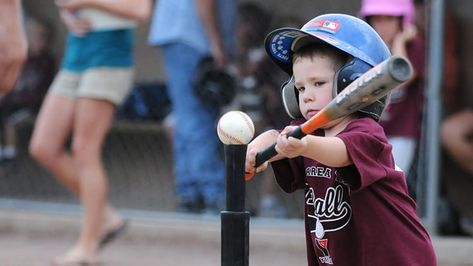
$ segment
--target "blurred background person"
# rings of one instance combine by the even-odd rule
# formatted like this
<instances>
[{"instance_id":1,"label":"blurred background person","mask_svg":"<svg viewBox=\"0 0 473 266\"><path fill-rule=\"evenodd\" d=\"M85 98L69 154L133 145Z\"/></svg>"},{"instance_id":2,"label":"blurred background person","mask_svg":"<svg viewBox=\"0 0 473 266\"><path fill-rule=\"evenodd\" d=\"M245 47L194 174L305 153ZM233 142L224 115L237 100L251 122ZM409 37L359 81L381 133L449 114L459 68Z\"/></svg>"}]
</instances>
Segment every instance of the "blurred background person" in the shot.
<instances>
[{"instance_id":1,"label":"blurred background person","mask_svg":"<svg viewBox=\"0 0 473 266\"><path fill-rule=\"evenodd\" d=\"M104 140L112 124L116 108L128 94L133 80L133 29L138 21L147 21L151 8L151 1L147 0L133 1L129 0L107 1L57 0L56 4L60 10L61 17L69 31L62 67L47 94L37 119L30 144L30 153L40 164L46 168L68 189L80 198L84 213L80 235L75 245L62 256L54 259L53 265L95 265L99 260L99 249L124 229L125 221L107 202L108 182L101 156L101 151ZM65 145L71 135L71 153L66 149Z\"/></svg>"},{"instance_id":2,"label":"blurred background person","mask_svg":"<svg viewBox=\"0 0 473 266\"><path fill-rule=\"evenodd\" d=\"M281 25L299 28L303 24L295 18L273 14L257 3L245 2L238 5L237 28L237 52L236 63L240 85L240 90L238 98L239 109L250 115L256 126L256 135L264 131L268 128L282 128L289 123L290 119L283 107L280 90L281 86L289 77L274 64L267 56L264 50L264 39L271 29L277 28ZM287 210L283 204L280 195L281 191L277 185L272 172L267 171L261 174L259 189L259 202L257 214L266 217L287 217Z\"/></svg>"},{"instance_id":3,"label":"blurred background person","mask_svg":"<svg viewBox=\"0 0 473 266\"><path fill-rule=\"evenodd\" d=\"M268 61L264 49L264 37L269 31L273 16L259 4L247 2L238 4L236 35L237 49L236 63L239 85L239 92L237 96L238 108L248 114L252 119L255 124L255 135L261 133L270 123L267 115L265 94L268 89L268 80L277 75L263 76L259 75L263 70L265 61ZM263 174L259 185L259 204L254 211L261 216L276 216L276 211L280 206L277 197L274 178L268 170L268 174ZM269 65L272 70L279 71L276 68ZM278 85L274 89L278 90Z\"/></svg>"},{"instance_id":4,"label":"blurred background person","mask_svg":"<svg viewBox=\"0 0 473 266\"><path fill-rule=\"evenodd\" d=\"M458 165L468 172L471 177L473 177L473 108L468 108L449 115L442 123L442 142L446 150Z\"/></svg>"},{"instance_id":5,"label":"blurred background person","mask_svg":"<svg viewBox=\"0 0 473 266\"><path fill-rule=\"evenodd\" d=\"M197 95L194 80L200 64L205 58L211 57L217 68L224 68L231 60L234 53L234 33L236 10L236 0L159 0L155 6L149 37L149 44L160 47L163 55L165 72L167 77L166 81L172 106L173 139L175 187L178 198L178 210L182 211L218 213L224 205L225 199L225 171L223 159L219 152L221 145L217 137L215 128L219 110L206 105L202 101Z\"/></svg>"},{"instance_id":6,"label":"blurred background person","mask_svg":"<svg viewBox=\"0 0 473 266\"><path fill-rule=\"evenodd\" d=\"M447 6L444 12L443 73L441 93L442 115L440 138L442 146L440 192L438 211L438 222L440 235L473 235L473 215L471 211L470 188L473 183L473 169L471 165L473 150L472 136L473 132L473 124L471 118L471 100L468 96L468 89L460 86L461 68L461 59L459 55L461 42L459 42L461 37L457 18L452 13L451 6ZM423 0L414 0L415 10L415 17L414 21L420 36L429 36L429 25L432 20L429 16L431 2ZM424 162L421 153L417 163L416 190L422 189L426 178ZM422 146L426 143L420 143L420 152L422 152ZM428 116L428 112L423 113L424 118ZM428 96L428 90L424 93Z\"/></svg>"},{"instance_id":7,"label":"blurred background person","mask_svg":"<svg viewBox=\"0 0 473 266\"><path fill-rule=\"evenodd\" d=\"M443 61L444 59L442 90L442 110L445 115L455 111L460 107L458 99L461 93L459 84L460 72L458 51L459 53L458 38L458 27L456 19L452 15L448 7L445 11L444 24L444 41L443 43L444 47ZM419 35L424 37L429 36L429 29L427 26L430 22L430 18L427 13L429 11L430 1L422 0L414 0L415 8L415 17L414 21Z\"/></svg>"},{"instance_id":8,"label":"blurred background person","mask_svg":"<svg viewBox=\"0 0 473 266\"><path fill-rule=\"evenodd\" d=\"M260 87L263 94L263 110L265 122L263 130L264 131L270 128L283 128L288 125L291 119L288 115L282 102L281 88L287 82L290 77L283 71L266 55L260 63L259 67L255 73L256 79L261 82ZM302 213L302 209L298 209L293 214L289 209L292 201L297 200L298 197L293 194L287 194L281 190L277 184L273 171L266 171L262 173L262 178L260 191L261 199L260 197L259 211L261 216L272 217L288 217L292 215L299 218ZM301 28L304 22L295 16L281 15L273 15L272 22L270 28L271 30L281 27L286 27ZM290 202L281 197L281 193L290 198ZM268 32L262 36L267 35Z\"/></svg>"},{"instance_id":9,"label":"blurred background person","mask_svg":"<svg viewBox=\"0 0 473 266\"><path fill-rule=\"evenodd\" d=\"M473 109L470 107L449 115L443 121L441 125L441 140L446 152L453 161L455 165L459 166L466 175L458 172L452 172L458 175L455 179L463 178L464 179L468 178L467 183L471 184L473 180ZM459 225L462 232L473 236L473 214L467 211L461 210L465 207L457 209L458 213ZM457 189L457 193L465 194L465 192ZM446 184L450 184L454 190L455 186L452 186L452 181ZM462 197L471 198L467 194ZM452 176L447 176L446 178L452 179ZM458 183L463 184L465 180ZM470 191L471 187L466 190L466 191Z\"/></svg>"},{"instance_id":10,"label":"blurred background person","mask_svg":"<svg viewBox=\"0 0 473 266\"><path fill-rule=\"evenodd\" d=\"M443 69L443 75L441 93L442 114L443 118L449 120L450 116L463 108L461 103L462 93L459 86L460 70L458 31L458 25L449 8L446 8L444 16ZM462 183L455 181L457 178L462 179L461 175L458 175L457 168L452 160L447 147L444 143L445 148L443 153L442 162L439 204L438 211L439 230L441 234L451 235L464 234L459 221L469 221L465 217L465 212L455 204L455 195L464 194L459 187L463 187ZM467 125L456 127L458 122L464 118L459 119L451 117L453 121L448 121L442 122L441 134L442 142L448 141L450 143L467 142L462 138L467 136ZM429 16L430 6L430 2L423 0L415 0L415 17L414 21L420 36L429 36L429 25L431 20ZM428 141L424 138L420 144L419 149L419 157L416 163L417 170L414 176L416 180L415 186L411 192L415 194L422 188L426 178L425 173L426 171L423 158L422 147ZM468 222L470 228L469 231L473 233L473 222ZM427 111L423 113L424 119L424 127L426 118L429 114ZM445 140L445 135L452 133L449 140ZM428 90L424 94L429 95ZM469 149L468 144L464 148Z\"/></svg>"},{"instance_id":11,"label":"blurred background person","mask_svg":"<svg viewBox=\"0 0 473 266\"><path fill-rule=\"evenodd\" d=\"M0 3L0 93L5 93L12 89L12 87L16 80L19 74L27 53L27 44L23 27L21 9L21 0L2 0Z\"/></svg>"},{"instance_id":12,"label":"blurred background person","mask_svg":"<svg viewBox=\"0 0 473 266\"><path fill-rule=\"evenodd\" d=\"M7 160L14 159L17 153L16 133L15 126L25 119L35 116L48 89L55 75L57 65L56 60L48 44L53 41L53 30L48 21L40 19L28 18L25 25L28 44L28 51L27 58L20 75L11 92L10 92L0 99L0 123L2 146L0 150L0 159Z\"/></svg>"},{"instance_id":13,"label":"blurred background person","mask_svg":"<svg viewBox=\"0 0 473 266\"><path fill-rule=\"evenodd\" d=\"M426 50L423 36L419 34L414 24L414 5L412 0L362 0L360 16L368 22L378 33L389 47L393 55L400 55L406 57L411 61L414 71L413 78L392 91L386 108L381 118L380 122L384 129L390 143L393 147L393 154L396 165L404 171L408 180L413 161L415 157L421 132L423 103L424 103L424 88L425 56Z\"/></svg>"}]
</instances>

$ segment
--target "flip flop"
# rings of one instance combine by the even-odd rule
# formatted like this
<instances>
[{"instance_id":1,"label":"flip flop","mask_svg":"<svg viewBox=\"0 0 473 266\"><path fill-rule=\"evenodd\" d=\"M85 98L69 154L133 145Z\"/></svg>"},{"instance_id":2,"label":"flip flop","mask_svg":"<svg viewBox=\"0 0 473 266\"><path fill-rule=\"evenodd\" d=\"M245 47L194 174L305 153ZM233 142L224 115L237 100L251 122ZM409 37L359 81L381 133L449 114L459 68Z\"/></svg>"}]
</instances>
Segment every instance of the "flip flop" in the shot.
<instances>
[{"instance_id":1,"label":"flip flop","mask_svg":"<svg viewBox=\"0 0 473 266\"><path fill-rule=\"evenodd\" d=\"M123 221L123 223L117 228L110 230L104 234L101 238L99 242L99 249L101 249L114 240L125 231L126 228L128 223L127 221Z\"/></svg>"},{"instance_id":2,"label":"flip flop","mask_svg":"<svg viewBox=\"0 0 473 266\"><path fill-rule=\"evenodd\" d=\"M63 257L57 258L53 260L52 265L53 266L96 266L100 264L98 261L94 260L87 259L80 257L68 255L66 255Z\"/></svg>"}]
</instances>

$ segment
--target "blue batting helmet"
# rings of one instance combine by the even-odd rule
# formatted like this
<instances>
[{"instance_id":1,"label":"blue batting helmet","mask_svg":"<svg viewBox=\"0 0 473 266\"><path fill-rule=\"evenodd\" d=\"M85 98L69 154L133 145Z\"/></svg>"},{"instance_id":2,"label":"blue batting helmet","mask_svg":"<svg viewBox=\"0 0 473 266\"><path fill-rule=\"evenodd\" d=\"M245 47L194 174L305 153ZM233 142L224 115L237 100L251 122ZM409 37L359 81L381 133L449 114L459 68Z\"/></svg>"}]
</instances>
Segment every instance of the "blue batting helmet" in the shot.
<instances>
[{"instance_id":1,"label":"blue batting helmet","mask_svg":"<svg viewBox=\"0 0 473 266\"><path fill-rule=\"evenodd\" d=\"M348 61L336 72L333 93L335 96L349 84L368 70L390 57L391 53L385 43L373 28L361 19L351 16L343 14L326 14L314 18L305 24L301 29L289 28L283 28L277 29L269 33L265 40L265 50L272 60L283 70L292 76L292 59L293 53L302 47L310 43L324 43L332 46L340 50L349 55ZM288 113L293 118L302 117L299 110L298 103L298 96L291 77L282 87L283 102ZM385 107L386 97L383 98L359 111L363 114L378 120Z\"/></svg>"}]
</instances>

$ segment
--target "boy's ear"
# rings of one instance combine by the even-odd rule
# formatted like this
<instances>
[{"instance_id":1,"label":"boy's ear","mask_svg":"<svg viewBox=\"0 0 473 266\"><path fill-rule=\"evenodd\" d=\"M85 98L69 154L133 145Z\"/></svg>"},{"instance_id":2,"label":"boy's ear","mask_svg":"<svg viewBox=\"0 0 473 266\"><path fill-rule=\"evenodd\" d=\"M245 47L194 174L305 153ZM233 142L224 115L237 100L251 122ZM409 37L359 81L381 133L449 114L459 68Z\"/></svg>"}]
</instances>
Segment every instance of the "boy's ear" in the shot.
<instances>
[{"instance_id":1,"label":"boy's ear","mask_svg":"<svg viewBox=\"0 0 473 266\"><path fill-rule=\"evenodd\" d=\"M303 117L300 111L298 100L298 94L294 84L294 78L292 75L291 78L287 81L281 86L281 91L283 104L287 114L292 118L295 119Z\"/></svg>"}]
</instances>

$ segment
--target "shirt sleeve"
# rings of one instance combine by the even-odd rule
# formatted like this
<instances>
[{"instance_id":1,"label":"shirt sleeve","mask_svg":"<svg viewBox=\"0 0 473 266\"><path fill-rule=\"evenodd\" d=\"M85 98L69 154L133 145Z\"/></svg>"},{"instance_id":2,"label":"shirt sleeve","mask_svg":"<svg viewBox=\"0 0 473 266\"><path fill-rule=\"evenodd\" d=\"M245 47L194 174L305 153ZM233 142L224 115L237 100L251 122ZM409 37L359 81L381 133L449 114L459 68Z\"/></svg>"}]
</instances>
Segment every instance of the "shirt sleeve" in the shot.
<instances>
[{"instance_id":1,"label":"shirt sleeve","mask_svg":"<svg viewBox=\"0 0 473 266\"><path fill-rule=\"evenodd\" d=\"M303 157L297 157L292 159L284 159L272 162L271 165L277 182L281 189L288 193L291 193L299 189L303 189L305 186L305 174L303 170Z\"/></svg>"},{"instance_id":2,"label":"shirt sleeve","mask_svg":"<svg viewBox=\"0 0 473 266\"><path fill-rule=\"evenodd\" d=\"M354 190L360 190L380 180L388 175L388 169L394 170L394 161L391 153L392 147L388 143L383 130L375 121L369 118L362 119L369 122L365 123L356 122L348 126L346 129L337 136L345 143L349 155L353 162L353 165L337 169L338 175L342 182L346 183Z\"/></svg>"},{"instance_id":3,"label":"shirt sleeve","mask_svg":"<svg viewBox=\"0 0 473 266\"><path fill-rule=\"evenodd\" d=\"M287 193L291 193L299 189L303 189L305 186L305 180L304 161L302 157L298 157L290 159L287 158L272 162L271 165L277 182L281 189ZM290 125L295 126L302 125L306 120L301 118L290 121Z\"/></svg>"}]
</instances>

